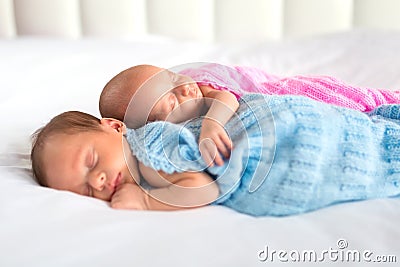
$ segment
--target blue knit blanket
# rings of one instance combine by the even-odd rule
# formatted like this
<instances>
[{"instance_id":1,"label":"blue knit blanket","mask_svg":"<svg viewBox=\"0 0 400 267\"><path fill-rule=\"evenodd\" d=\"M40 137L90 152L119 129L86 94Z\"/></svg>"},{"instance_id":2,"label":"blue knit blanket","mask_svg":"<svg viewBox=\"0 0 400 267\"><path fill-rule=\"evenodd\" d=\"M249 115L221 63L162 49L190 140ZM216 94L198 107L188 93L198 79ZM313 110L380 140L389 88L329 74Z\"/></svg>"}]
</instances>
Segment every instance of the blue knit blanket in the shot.
<instances>
[{"instance_id":1,"label":"blue knit blanket","mask_svg":"<svg viewBox=\"0 0 400 267\"><path fill-rule=\"evenodd\" d=\"M173 124L166 122L158 122L150 123L137 130L128 130L126 136L134 155L147 166L169 173L188 171L205 171L215 178L220 190L220 196L213 204L225 205L240 212L256 216L282 216L303 213L338 203L351 201L400 196L400 105L390 105L380 106L368 114L319 102L300 96L271 96L256 94L249 94L240 98L240 106L234 117L225 125L226 129L234 145L230 158L225 160L225 165L207 168L199 153L197 141L201 126L201 117L182 124Z\"/></svg>"}]
</instances>

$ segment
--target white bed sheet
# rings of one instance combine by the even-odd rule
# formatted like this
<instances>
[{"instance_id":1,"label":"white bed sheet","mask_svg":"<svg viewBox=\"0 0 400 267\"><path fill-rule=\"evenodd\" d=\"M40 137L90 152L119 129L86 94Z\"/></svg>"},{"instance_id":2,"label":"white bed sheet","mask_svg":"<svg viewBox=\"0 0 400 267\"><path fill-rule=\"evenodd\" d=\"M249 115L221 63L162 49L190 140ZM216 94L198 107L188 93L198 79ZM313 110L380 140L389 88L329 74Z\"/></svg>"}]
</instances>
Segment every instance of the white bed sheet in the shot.
<instances>
[{"instance_id":1,"label":"white bed sheet","mask_svg":"<svg viewBox=\"0 0 400 267\"><path fill-rule=\"evenodd\" d=\"M3 125L0 146L0 266L263 266L279 266L283 263L277 258L259 261L259 252L268 246L269 250L299 251L314 250L319 256L324 250L335 249L340 251L355 250L361 252L368 250L372 252L371 258L380 255L393 255L400 262L400 199L383 199L343 204L297 216L278 218L255 218L221 207L209 207L181 212L127 211L113 210L104 202L70 193L39 187L33 182L29 170L29 135L55 115L66 110L82 110L98 116L97 100L103 86L115 73L132 65L146 63L169 67L190 62L213 62L260 67L272 73L285 75L300 74L325 74L335 76L355 85L395 89L400 89L400 33L356 31L308 39L252 44L209 45L194 43L184 43L155 37L134 41L117 41L88 39L75 41L27 38L0 41L0 120ZM328 257L320 265L364 266L365 262L332 261ZM338 249L337 241L344 238L349 244L345 250ZM309 266L310 262L292 262L287 254L288 263L297 266ZM368 266L383 266L377 263L368 263Z\"/></svg>"}]
</instances>

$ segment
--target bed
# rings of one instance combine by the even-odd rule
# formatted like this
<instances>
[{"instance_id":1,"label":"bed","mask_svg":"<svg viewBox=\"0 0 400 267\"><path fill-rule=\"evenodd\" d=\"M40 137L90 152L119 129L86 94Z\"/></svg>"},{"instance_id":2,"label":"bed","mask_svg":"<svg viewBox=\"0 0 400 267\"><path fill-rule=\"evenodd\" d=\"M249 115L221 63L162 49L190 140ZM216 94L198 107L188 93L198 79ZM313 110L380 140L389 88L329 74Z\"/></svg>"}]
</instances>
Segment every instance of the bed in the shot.
<instances>
[{"instance_id":1,"label":"bed","mask_svg":"<svg viewBox=\"0 0 400 267\"><path fill-rule=\"evenodd\" d=\"M357 1L334 1L324 0L326 5L334 5L332 19L328 15L323 25L307 24L307 5L315 5L315 1L303 1L302 12L288 19L299 6L297 1L251 1L255 16L247 20L257 26L262 22L268 22L268 27L250 27L251 31L241 31L240 24L232 19L245 6L243 1L235 1L230 5L225 1L185 1L186 10L201 8L211 8L223 16L213 20L213 25L197 23L199 18L186 15L193 31L178 27L174 32L156 18L160 14L164 1L113 1L116 12L120 12L120 20L111 24L96 23L96 18L109 19L106 1L4 1L0 2L0 120L3 126L0 145L0 266L279 266L283 264L308 266L316 260L320 265L379 266L386 261L388 266L395 266L400 259L400 199L396 198L347 203L296 216L257 218L241 214L221 206L211 206L193 210L170 212L114 210L104 201L38 186L32 178L29 157L30 143L29 136L56 114L68 110L80 110L99 116L98 97L104 85L114 74L130 66L143 63L159 65L167 68L190 62L215 62L220 64L255 66L277 75L314 74L332 75L354 85L400 90L400 21L392 16L391 10L400 6L396 1L378 1L386 15L386 25L381 24L383 15L374 11L373 0ZM133 21L123 11L133 6L138 15ZM180 25L176 19L165 14L164 19L173 25ZM280 24L271 14L271 9L280 11ZM225 27L228 22L237 23L236 32ZM267 10L271 16L256 17ZM305 23L296 28L296 19ZM55 23L42 23L51 19ZM316 6L324 13L323 6ZM179 1L170 1L171 6Z\"/></svg>"}]
</instances>

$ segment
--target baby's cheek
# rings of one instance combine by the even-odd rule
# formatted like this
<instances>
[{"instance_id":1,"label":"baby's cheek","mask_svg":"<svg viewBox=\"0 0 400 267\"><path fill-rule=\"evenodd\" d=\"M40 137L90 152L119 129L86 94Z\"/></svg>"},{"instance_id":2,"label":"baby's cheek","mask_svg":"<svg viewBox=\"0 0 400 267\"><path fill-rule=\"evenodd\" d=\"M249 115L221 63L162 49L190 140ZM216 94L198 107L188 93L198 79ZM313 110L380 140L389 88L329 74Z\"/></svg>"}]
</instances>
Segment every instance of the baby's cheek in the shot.
<instances>
[{"instance_id":1,"label":"baby's cheek","mask_svg":"<svg viewBox=\"0 0 400 267\"><path fill-rule=\"evenodd\" d=\"M147 122L151 122L160 120L160 108L158 107L154 107L149 114L147 118Z\"/></svg>"},{"instance_id":2,"label":"baby's cheek","mask_svg":"<svg viewBox=\"0 0 400 267\"><path fill-rule=\"evenodd\" d=\"M148 118L148 121L156 121L165 120L172 110L171 108L170 99L166 97L165 97L159 101L154 107L151 111Z\"/></svg>"}]
</instances>

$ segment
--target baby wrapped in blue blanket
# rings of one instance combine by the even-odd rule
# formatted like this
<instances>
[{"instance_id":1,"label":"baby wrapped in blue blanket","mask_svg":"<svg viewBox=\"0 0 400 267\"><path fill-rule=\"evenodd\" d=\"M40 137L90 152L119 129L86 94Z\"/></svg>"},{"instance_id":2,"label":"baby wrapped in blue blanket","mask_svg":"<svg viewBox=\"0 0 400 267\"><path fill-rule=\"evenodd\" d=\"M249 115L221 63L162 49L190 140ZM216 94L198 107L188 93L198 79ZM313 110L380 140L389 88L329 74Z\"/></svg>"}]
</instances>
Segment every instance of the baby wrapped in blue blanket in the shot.
<instances>
[{"instance_id":1,"label":"baby wrapped in blue blanket","mask_svg":"<svg viewBox=\"0 0 400 267\"><path fill-rule=\"evenodd\" d=\"M381 106L367 114L348 109L330 105L299 96L272 96L257 94L247 94L240 99L240 106L236 114L225 126L234 146L230 158L225 160L225 165L207 168L199 153L197 140L201 125L201 117L182 124L174 124L167 122L158 122L150 123L137 130L128 129L127 138L133 152L139 160L149 167L169 173L188 171L205 171L215 178L220 190L220 197L213 203L229 207L240 212L256 216L280 216L296 214L314 210L341 202L379 198L400 196L400 105L389 105Z\"/></svg>"}]
</instances>

